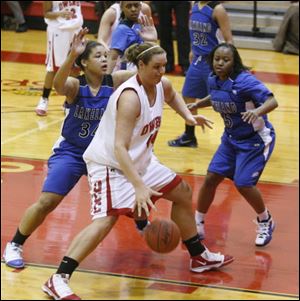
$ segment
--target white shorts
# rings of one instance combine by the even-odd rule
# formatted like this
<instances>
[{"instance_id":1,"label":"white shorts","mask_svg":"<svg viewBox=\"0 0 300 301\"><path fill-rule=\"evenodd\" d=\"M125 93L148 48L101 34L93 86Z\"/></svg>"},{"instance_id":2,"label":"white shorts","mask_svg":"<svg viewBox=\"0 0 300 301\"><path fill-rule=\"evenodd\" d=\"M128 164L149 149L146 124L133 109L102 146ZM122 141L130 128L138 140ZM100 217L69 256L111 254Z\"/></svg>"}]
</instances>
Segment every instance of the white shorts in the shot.
<instances>
[{"instance_id":1,"label":"white shorts","mask_svg":"<svg viewBox=\"0 0 300 301\"><path fill-rule=\"evenodd\" d=\"M56 71L63 64L66 59L75 33L79 32L80 28L75 30L62 30L57 28L49 27L48 25L47 32L47 53L46 60L45 64L47 65L46 70L49 72Z\"/></svg>"},{"instance_id":2,"label":"white shorts","mask_svg":"<svg viewBox=\"0 0 300 301\"><path fill-rule=\"evenodd\" d=\"M93 219L111 215L132 215L132 210L135 204L135 191L133 185L127 179L121 171L110 167L98 164L94 162L87 162L88 177L90 186L91 200L91 214ZM146 171L142 176L143 182L152 189L163 193L164 194L175 188L182 180L176 173L163 165L156 160L152 160ZM151 199L153 203L159 198L164 196L159 197L152 197Z\"/></svg>"}]
</instances>

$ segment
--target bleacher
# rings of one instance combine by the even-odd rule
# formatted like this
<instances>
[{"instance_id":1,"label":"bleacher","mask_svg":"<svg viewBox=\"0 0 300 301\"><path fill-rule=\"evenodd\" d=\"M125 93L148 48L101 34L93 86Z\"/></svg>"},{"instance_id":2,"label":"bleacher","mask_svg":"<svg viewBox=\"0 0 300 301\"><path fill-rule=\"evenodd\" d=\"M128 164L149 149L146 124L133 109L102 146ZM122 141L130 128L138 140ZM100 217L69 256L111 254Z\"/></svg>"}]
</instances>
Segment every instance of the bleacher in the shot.
<instances>
[{"instance_id":1,"label":"bleacher","mask_svg":"<svg viewBox=\"0 0 300 301\"><path fill-rule=\"evenodd\" d=\"M285 12L290 5L289 1L229 1L224 1L224 5L229 15L231 26L233 32L235 45L240 48L264 49L271 50L273 49L272 40L275 36L282 21ZM32 1L31 3L24 12L25 17L30 29L39 29L46 30L46 25L43 16L43 10L42 6L43 1ZM84 26L87 26L92 34L97 34L99 23L99 18L95 11L95 3L82 1L82 11L84 18ZM3 16L4 15L12 15L8 7L5 2L1 2L1 21ZM254 2L257 4L256 24L254 24ZM158 18L154 14L153 18L156 25L158 25ZM174 17L173 25L176 25Z\"/></svg>"},{"instance_id":2,"label":"bleacher","mask_svg":"<svg viewBox=\"0 0 300 301\"><path fill-rule=\"evenodd\" d=\"M223 4L227 11L229 16L231 27L233 33L235 45L240 48L260 49L269 50L273 50L272 40L273 40L283 19L284 14L290 5L290 1L226 1ZM254 6L255 2L257 6L256 9L257 10L256 17L256 25L254 22Z\"/></svg>"}]
</instances>

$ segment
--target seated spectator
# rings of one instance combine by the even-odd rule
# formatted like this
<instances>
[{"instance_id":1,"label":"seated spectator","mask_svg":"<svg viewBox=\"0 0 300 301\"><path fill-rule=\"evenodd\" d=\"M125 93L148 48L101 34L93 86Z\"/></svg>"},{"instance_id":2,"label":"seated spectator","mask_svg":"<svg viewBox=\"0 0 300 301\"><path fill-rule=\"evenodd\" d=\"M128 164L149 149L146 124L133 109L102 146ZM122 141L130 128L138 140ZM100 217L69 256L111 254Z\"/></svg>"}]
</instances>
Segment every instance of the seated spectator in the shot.
<instances>
[{"instance_id":1,"label":"seated spectator","mask_svg":"<svg viewBox=\"0 0 300 301\"><path fill-rule=\"evenodd\" d=\"M20 5L19 1L6 1L7 4L11 10L13 14L16 21L17 26L15 31L19 33L28 31L28 27L24 18L23 11Z\"/></svg>"},{"instance_id":2,"label":"seated spectator","mask_svg":"<svg viewBox=\"0 0 300 301\"><path fill-rule=\"evenodd\" d=\"M273 41L273 45L275 50L281 52L289 54L295 54L299 55L299 1L291 1L292 4L286 12L283 21L275 38Z\"/></svg>"}]
</instances>

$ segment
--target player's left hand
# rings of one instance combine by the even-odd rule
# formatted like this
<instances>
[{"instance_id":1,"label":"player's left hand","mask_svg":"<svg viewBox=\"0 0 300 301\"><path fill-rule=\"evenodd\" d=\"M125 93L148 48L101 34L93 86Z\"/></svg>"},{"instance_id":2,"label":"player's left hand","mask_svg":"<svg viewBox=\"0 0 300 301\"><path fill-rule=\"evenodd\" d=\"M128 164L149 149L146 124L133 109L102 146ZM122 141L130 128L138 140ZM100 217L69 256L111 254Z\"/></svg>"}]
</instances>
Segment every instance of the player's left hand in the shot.
<instances>
[{"instance_id":1,"label":"player's left hand","mask_svg":"<svg viewBox=\"0 0 300 301\"><path fill-rule=\"evenodd\" d=\"M74 56L78 56L82 53L83 53L86 47L86 45L88 41L85 37L89 30L86 27L82 29L76 34L74 34L74 35L71 46L70 51Z\"/></svg>"},{"instance_id":2,"label":"player's left hand","mask_svg":"<svg viewBox=\"0 0 300 301\"><path fill-rule=\"evenodd\" d=\"M210 125L213 124L214 124L214 122L206 118L205 116L201 115L192 115L192 118L186 120L186 123L187 125L196 126L196 125L201 126L203 132L205 132L205 127L207 127L211 129L213 129L214 128Z\"/></svg>"},{"instance_id":3,"label":"player's left hand","mask_svg":"<svg viewBox=\"0 0 300 301\"><path fill-rule=\"evenodd\" d=\"M257 113L256 114L256 110L249 110L245 112L241 112L242 118L243 121L249 123L247 124L251 124L255 122L258 118L259 117Z\"/></svg>"}]
</instances>

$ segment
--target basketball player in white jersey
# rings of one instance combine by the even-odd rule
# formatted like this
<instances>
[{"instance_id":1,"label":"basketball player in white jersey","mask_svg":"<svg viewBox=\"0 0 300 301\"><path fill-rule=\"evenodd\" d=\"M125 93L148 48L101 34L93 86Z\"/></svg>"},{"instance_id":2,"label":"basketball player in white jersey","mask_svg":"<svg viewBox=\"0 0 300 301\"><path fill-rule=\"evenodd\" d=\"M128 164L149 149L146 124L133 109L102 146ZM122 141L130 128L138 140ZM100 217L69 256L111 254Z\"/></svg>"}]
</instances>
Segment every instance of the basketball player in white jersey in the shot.
<instances>
[{"instance_id":1,"label":"basketball player in white jersey","mask_svg":"<svg viewBox=\"0 0 300 301\"><path fill-rule=\"evenodd\" d=\"M107 46L108 49L110 49L111 43L112 32L114 31L118 24L119 24L122 11L121 8L119 1L117 1L117 2L113 4L106 10L102 16L99 27L98 34L98 39L97 37L98 42L102 44ZM140 15L145 15L150 19L152 12L151 14L151 9L149 5L143 2L141 2L141 11Z\"/></svg>"},{"instance_id":2,"label":"basketball player in white jersey","mask_svg":"<svg viewBox=\"0 0 300 301\"><path fill-rule=\"evenodd\" d=\"M83 17L81 11L81 6L80 1L44 1L43 5L45 21L47 24L47 42L46 73L43 90L43 93L36 108L37 115L41 116L45 116L47 113L49 98L53 84L53 80L56 73L60 66L63 64L67 57L74 34L78 32L82 28L83 22Z\"/></svg>"},{"instance_id":3,"label":"basketball player in white jersey","mask_svg":"<svg viewBox=\"0 0 300 301\"><path fill-rule=\"evenodd\" d=\"M91 204L92 223L77 235L71 244L57 271L42 287L45 292L56 299L73 300L81 299L74 294L68 285L68 280L81 261L93 251L109 232L117 220L119 215L135 215L140 217L149 215L149 208L155 208L154 202L161 197L173 202L171 218L179 227L182 239L190 255L190 268L192 272L201 272L226 265L233 261L233 256L210 252L200 241L197 234L192 205L192 194L190 186L171 170L159 162L153 154L153 145L160 126L164 102L177 112L188 124L211 127L211 122L201 115L193 116L187 108L182 98L176 93L168 79L162 77L165 72L165 66L167 62L165 51L158 45L146 42L142 44L133 44L127 51L127 59L138 67L138 74L132 77L118 88L110 98L108 105L93 139L83 156L87 165L92 203Z\"/></svg>"}]
</instances>

